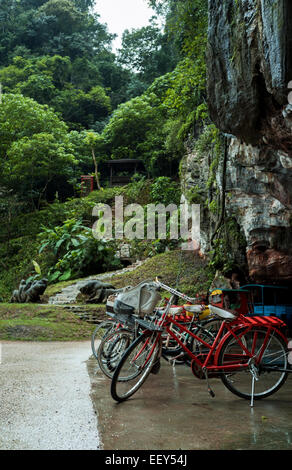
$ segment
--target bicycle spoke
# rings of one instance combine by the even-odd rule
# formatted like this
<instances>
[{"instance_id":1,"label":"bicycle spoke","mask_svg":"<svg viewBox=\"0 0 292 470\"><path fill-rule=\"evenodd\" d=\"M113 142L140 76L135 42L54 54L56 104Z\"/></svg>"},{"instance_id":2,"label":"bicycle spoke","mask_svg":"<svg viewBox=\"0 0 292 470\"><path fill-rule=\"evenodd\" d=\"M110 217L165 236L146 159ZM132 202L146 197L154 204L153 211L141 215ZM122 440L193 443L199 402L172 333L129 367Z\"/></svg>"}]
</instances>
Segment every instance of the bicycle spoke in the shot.
<instances>
[{"instance_id":1,"label":"bicycle spoke","mask_svg":"<svg viewBox=\"0 0 292 470\"><path fill-rule=\"evenodd\" d=\"M112 331L103 338L98 349L97 357L100 368L107 377L112 378L115 370L121 358L125 351L134 339L134 334L132 331L121 329L116 331Z\"/></svg>"},{"instance_id":2,"label":"bicycle spoke","mask_svg":"<svg viewBox=\"0 0 292 470\"><path fill-rule=\"evenodd\" d=\"M111 392L114 399L118 401L122 401L128 398L138 390L144 382L150 373L158 358L158 354L160 350L160 345L159 338L155 332L152 335L148 336L143 335L136 340L129 347L123 356L115 371L111 386Z\"/></svg>"},{"instance_id":3,"label":"bicycle spoke","mask_svg":"<svg viewBox=\"0 0 292 470\"><path fill-rule=\"evenodd\" d=\"M276 392L284 383L287 377L287 350L286 345L281 336L275 332L270 336L265 347L265 339L266 341L267 330L260 328L254 328L243 336L246 344L246 348L254 354L250 357L244 353L234 339L227 341L221 351L219 361L221 365L234 365L238 364L245 365L245 370L236 370L222 375L222 380L225 386L233 393L243 398L249 399L253 394L253 399L258 399L266 397Z\"/></svg>"}]
</instances>

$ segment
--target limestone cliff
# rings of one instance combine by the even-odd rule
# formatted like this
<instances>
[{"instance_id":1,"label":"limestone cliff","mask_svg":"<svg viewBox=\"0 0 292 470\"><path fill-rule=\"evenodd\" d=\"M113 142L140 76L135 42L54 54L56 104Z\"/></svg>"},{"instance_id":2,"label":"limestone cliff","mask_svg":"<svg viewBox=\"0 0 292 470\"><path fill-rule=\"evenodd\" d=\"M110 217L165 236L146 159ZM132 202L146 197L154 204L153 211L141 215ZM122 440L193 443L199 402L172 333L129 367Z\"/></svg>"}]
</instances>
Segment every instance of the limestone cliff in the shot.
<instances>
[{"instance_id":1,"label":"limestone cliff","mask_svg":"<svg viewBox=\"0 0 292 470\"><path fill-rule=\"evenodd\" d=\"M288 103L288 84L292 79L292 0L209 0L209 23L207 56L208 78L208 104L211 118L218 128L228 136L228 141L225 186L224 190L226 215L234 217L244 233L247 245L247 259L250 278L260 282L280 282L292 281L292 105ZM220 167L217 176L220 183Z\"/></svg>"}]
</instances>

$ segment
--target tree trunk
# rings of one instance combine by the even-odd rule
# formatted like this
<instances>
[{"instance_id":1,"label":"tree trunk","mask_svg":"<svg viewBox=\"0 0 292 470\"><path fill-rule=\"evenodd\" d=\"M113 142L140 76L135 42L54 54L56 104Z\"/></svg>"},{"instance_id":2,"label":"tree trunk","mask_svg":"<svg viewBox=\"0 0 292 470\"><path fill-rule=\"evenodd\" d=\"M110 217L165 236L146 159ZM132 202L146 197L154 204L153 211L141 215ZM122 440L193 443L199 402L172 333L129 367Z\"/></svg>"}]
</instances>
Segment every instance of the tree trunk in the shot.
<instances>
[{"instance_id":1,"label":"tree trunk","mask_svg":"<svg viewBox=\"0 0 292 470\"><path fill-rule=\"evenodd\" d=\"M92 149L92 155L94 163L95 171L95 176L98 190L100 190L101 189L99 180L98 171L97 163L95 154L94 149L93 147Z\"/></svg>"}]
</instances>

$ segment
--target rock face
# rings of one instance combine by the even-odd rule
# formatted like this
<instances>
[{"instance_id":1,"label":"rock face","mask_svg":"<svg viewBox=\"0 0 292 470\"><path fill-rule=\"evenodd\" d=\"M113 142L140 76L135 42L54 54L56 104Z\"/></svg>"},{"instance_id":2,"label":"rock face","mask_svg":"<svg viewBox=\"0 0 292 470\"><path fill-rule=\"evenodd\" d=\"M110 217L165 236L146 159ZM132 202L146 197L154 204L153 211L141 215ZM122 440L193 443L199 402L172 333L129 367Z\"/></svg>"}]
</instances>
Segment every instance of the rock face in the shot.
<instances>
[{"instance_id":1,"label":"rock face","mask_svg":"<svg viewBox=\"0 0 292 470\"><path fill-rule=\"evenodd\" d=\"M292 79L292 0L213 0L209 0L209 22L207 59L208 73L208 102L212 120L221 131L229 135L229 144L226 174L226 214L234 216L243 231L247 242L247 256L250 278L259 282L277 282L292 281L292 106L288 102L288 84Z\"/></svg>"},{"instance_id":2,"label":"rock face","mask_svg":"<svg viewBox=\"0 0 292 470\"><path fill-rule=\"evenodd\" d=\"M260 144L265 136L267 142L274 143L278 149L278 131L282 136L282 140L291 145L291 127L287 129L282 114L283 107L288 104L288 83L292 78L292 4L290 0L227 0L223 2L219 0L209 0L209 39L207 55L208 69L208 101L211 118L222 131L233 134L247 143ZM285 142L282 142L280 147L284 150Z\"/></svg>"}]
</instances>

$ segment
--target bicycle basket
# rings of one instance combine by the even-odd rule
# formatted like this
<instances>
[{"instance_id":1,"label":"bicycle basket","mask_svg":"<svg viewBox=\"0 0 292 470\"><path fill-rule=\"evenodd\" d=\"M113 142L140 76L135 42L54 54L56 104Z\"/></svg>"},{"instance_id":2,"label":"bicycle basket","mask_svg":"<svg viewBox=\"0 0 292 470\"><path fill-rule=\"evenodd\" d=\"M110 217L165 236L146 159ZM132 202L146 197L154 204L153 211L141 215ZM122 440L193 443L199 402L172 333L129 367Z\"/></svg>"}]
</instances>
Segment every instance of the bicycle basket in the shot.
<instances>
[{"instance_id":1,"label":"bicycle basket","mask_svg":"<svg viewBox=\"0 0 292 470\"><path fill-rule=\"evenodd\" d=\"M119 293L123 293L128 290L133 288L132 287L131 285L129 286L127 286L118 290L114 293L108 296L106 303L106 311L110 313L115 313L114 307L115 303L116 300Z\"/></svg>"},{"instance_id":2,"label":"bicycle basket","mask_svg":"<svg viewBox=\"0 0 292 470\"><path fill-rule=\"evenodd\" d=\"M106 311L110 313L114 313L114 303L116 299L117 295L118 294L113 294L115 295L111 295L107 298L106 307Z\"/></svg>"},{"instance_id":3,"label":"bicycle basket","mask_svg":"<svg viewBox=\"0 0 292 470\"><path fill-rule=\"evenodd\" d=\"M136 314L143 318L147 314L151 314L157 304L161 299L161 297L158 292L159 287L155 284L151 282L143 282L132 288L126 291L119 294L118 295L114 303L114 311L117 313L121 313Z\"/></svg>"}]
</instances>

